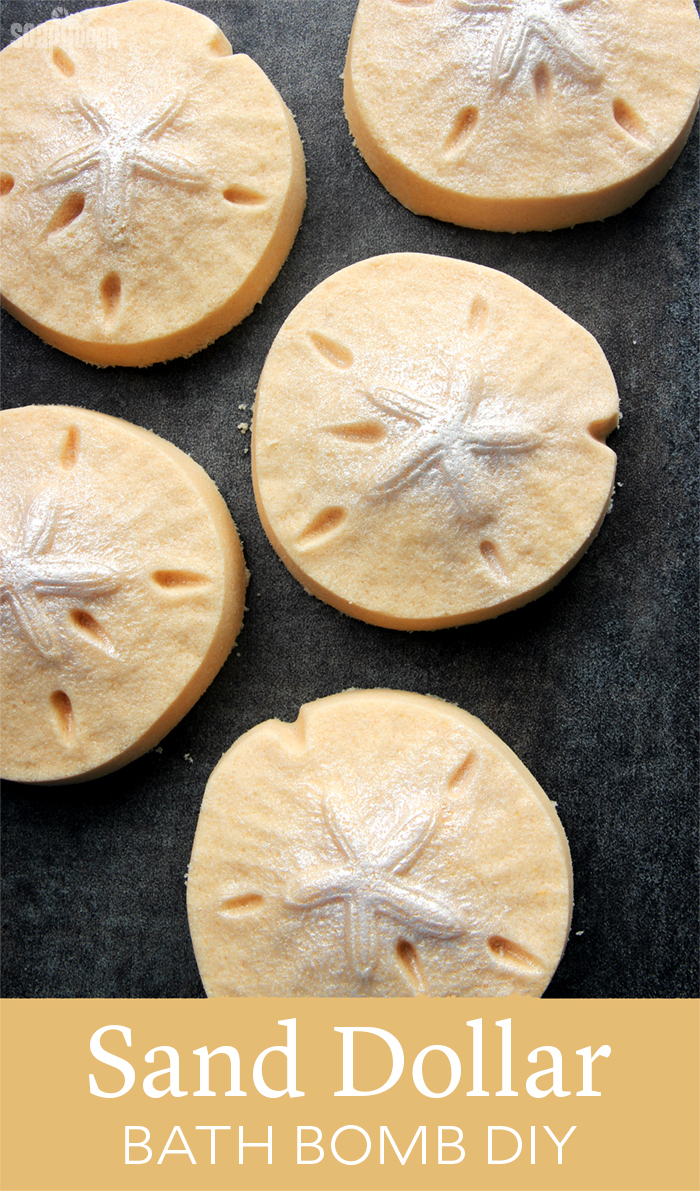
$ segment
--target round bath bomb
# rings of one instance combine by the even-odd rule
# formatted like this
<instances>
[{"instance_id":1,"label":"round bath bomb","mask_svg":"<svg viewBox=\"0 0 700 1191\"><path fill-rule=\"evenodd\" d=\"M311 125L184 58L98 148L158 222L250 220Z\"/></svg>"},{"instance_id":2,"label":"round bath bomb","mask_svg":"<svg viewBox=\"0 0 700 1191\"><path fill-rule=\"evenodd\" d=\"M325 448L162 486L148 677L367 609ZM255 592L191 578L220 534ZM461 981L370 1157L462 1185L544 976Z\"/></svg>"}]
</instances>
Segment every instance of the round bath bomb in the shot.
<instances>
[{"instance_id":1,"label":"round bath bomb","mask_svg":"<svg viewBox=\"0 0 700 1191\"><path fill-rule=\"evenodd\" d=\"M43 783L70 782L94 778L122 766L152 748L196 702L226 659L241 625L247 576L236 528L214 483L190 457L149 431L108 416L76 408L46 406L6 411L0 415L0 608L2 640L2 775L17 781Z\"/></svg>"},{"instance_id":2,"label":"round bath bomb","mask_svg":"<svg viewBox=\"0 0 700 1191\"><path fill-rule=\"evenodd\" d=\"M130 0L126 3L94 8L34 28L2 52L2 145L0 199L3 246L2 293L5 306L23 323L55 347L96 365L147 365L198 351L244 318L269 288L291 248L305 204L304 158L294 120L274 86L250 57L235 54L220 29L201 14L165 0Z\"/></svg>"},{"instance_id":3,"label":"round bath bomb","mask_svg":"<svg viewBox=\"0 0 700 1191\"><path fill-rule=\"evenodd\" d=\"M700 22L692 0L360 0L351 36L345 72L345 110L352 134L364 159L391 194L412 211L462 225L498 231L550 230L615 214L638 200L673 164L687 139L697 107L700 84Z\"/></svg>"},{"instance_id":4,"label":"round bath bomb","mask_svg":"<svg viewBox=\"0 0 700 1191\"><path fill-rule=\"evenodd\" d=\"M472 996L541 995L553 975L568 936L572 904L572 873L566 837L553 806L530 773L505 744L473 716L436 698L390 690L349 691L303 706L295 725L271 720L244 734L222 758L206 786L188 875L188 908L194 949L205 990L213 996L405 996L414 994Z\"/></svg>"},{"instance_id":5,"label":"round bath bomb","mask_svg":"<svg viewBox=\"0 0 700 1191\"><path fill-rule=\"evenodd\" d=\"M462 261L418 254L397 254L362 261L326 279L289 316L273 344L260 379L253 428L253 475L259 513L274 548L307 590L350 615L375 624L406 629L433 629L489 618L530 601L554 585L584 553L609 509L616 457L603 441L619 419L616 386L603 352L589 333L533 291L502 273Z\"/></svg>"}]
</instances>

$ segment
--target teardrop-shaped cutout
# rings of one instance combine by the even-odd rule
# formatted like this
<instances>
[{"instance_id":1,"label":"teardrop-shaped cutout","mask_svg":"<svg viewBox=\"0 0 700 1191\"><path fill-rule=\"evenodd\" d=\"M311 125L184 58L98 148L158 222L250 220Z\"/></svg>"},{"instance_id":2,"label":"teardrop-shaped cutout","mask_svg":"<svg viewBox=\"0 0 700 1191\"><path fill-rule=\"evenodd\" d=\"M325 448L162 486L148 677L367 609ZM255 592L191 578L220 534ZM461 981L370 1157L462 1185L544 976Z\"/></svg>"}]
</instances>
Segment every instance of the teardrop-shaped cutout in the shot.
<instances>
[{"instance_id":1,"label":"teardrop-shaped cutout","mask_svg":"<svg viewBox=\"0 0 700 1191\"><path fill-rule=\"evenodd\" d=\"M484 331L488 312L488 305L485 298L480 294L476 294L472 300L469 315L469 330L477 334Z\"/></svg>"},{"instance_id":2,"label":"teardrop-shaped cutout","mask_svg":"<svg viewBox=\"0 0 700 1191\"><path fill-rule=\"evenodd\" d=\"M385 427L377 421L365 421L329 427L328 431L337 437L350 442L371 445L383 439L387 433Z\"/></svg>"},{"instance_id":3,"label":"teardrop-shaped cutout","mask_svg":"<svg viewBox=\"0 0 700 1191\"><path fill-rule=\"evenodd\" d=\"M0 196L4 196L10 193L14 186L14 177L8 173L2 173L0 176Z\"/></svg>"},{"instance_id":4,"label":"teardrop-shaped cutout","mask_svg":"<svg viewBox=\"0 0 700 1191\"><path fill-rule=\"evenodd\" d=\"M646 142L648 138L645 125L638 113L625 101L620 98L616 98L613 103L613 116L618 125L631 137L641 142Z\"/></svg>"},{"instance_id":5,"label":"teardrop-shaped cutout","mask_svg":"<svg viewBox=\"0 0 700 1191\"><path fill-rule=\"evenodd\" d=\"M76 220L83 212L85 204L85 194L77 192L68 195L64 198L54 213L46 228L46 236L50 235L63 230Z\"/></svg>"},{"instance_id":6,"label":"teardrop-shaped cutout","mask_svg":"<svg viewBox=\"0 0 700 1191\"><path fill-rule=\"evenodd\" d=\"M70 747L73 743L75 735L75 720L71 701L68 695L60 690L55 690L50 697L50 702L57 731L64 745Z\"/></svg>"},{"instance_id":7,"label":"teardrop-shaped cutout","mask_svg":"<svg viewBox=\"0 0 700 1191\"><path fill-rule=\"evenodd\" d=\"M399 938L396 944L396 953L406 978L413 991L418 995L425 991L425 980L423 967L415 945L405 938Z\"/></svg>"},{"instance_id":8,"label":"teardrop-shaped cutout","mask_svg":"<svg viewBox=\"0 0 700 1191\"><path fill-rule=\"evenodd\" d=\"M551 71L545 63L540 62L533 73L533 84L536 98L539 106L542 113L546 114L550 105L552 86L552 82Z\"/></svg>"},{"instance_id":9,"label":"teardrop-shaped cutout","mask_svg":"<svg viewBox=\"0 0 700 1191\"><path fill-rule=\"evenodd\" d=\"M328 506L319 512L306 527L299 536L298 541L300 545L316 545L319 539L325 538L334 532L338 530L347 517L347 513L345 509L339 506Z\"/></svg>"},{"instance_id":10,"label":"teardrop-shaped cutout","mask_svg":"<svg viewBox=\"0 0 700 1191\"><path fill-rule=\"evenodd\" d=\"M354 362L354 355L348 348L322 333L311 331L308 335L314 346L325 361L340 369L349 369Z\"/></svg>"},{"instance_id":11,"label":"teardrop-shaped cutout","mask_svg":"<svg viewBox=\"0 0 700 1191\"><path fill-rule=\"evenodd\" d=\"M223 197L230 203L244 205L257 205L265 202L267 197L255 190L238 185L239 186L230 186L223 191Z\"/></svg>"},{"instance_id":12,"label":"teardrop-shaped cutout","mask_svg":"<svg viewBox=\"0 0 700 1191\"><path fill-rule=\"evenodd\" d=\"M253 910L259 908L263 902L263 896L257 893L249 893L227 898L222 904L222 912L230 915Z\"/></svg>"},{"instance_id":13,"label":"teardrop-shaped cutout","mask_svg":"<svg viewBox=\"0 0 700 1191\"><path fill-rule=\"evenodd\" d=\"M118 307L121 296L121 280L119 276L116 272L111 272L104 277L100 286L100 292L103 306L106 314L111 315L115 313Z\"/></svg>"},{"instance_id":14,"label":"teardrop-shaped cutout","mask_svg":"<svg viewBox=\"0 0 700 1191\"><path fill-rule=\"evenodd\" d=\"M543 968L543 964L538 958L517 943L502 936L494 935L488 938L487 944L491 952L499 959L509 963L531 967Z\"/></svg>"},{"instance_id":15,"label":"teardrop-shaped cutout","mask_svg":"<svg viewBox=\"0 0 700 1191\"><path fill-rule=\"evenodd\" d=\"M473 106L467 106L459 111L453 122L445 140L444 145L446 152L453 153L458 151L473 132L478 120L478 109Z\"/></svg>"},{"instance_id":16,"label":"teardrop-shaped cutout","mask_svg":"<svg viewBox=\"0 0 700 1191\"><path fill-rule=\"evenodd\" d=\"M80 446L80 433L79 428L75 425L71 425L68 429L59 452L59 457L61 465L64 469L68 470L75 466L78 458Z\"/></svg>"},{"instance_id":17,"label":"teardrop-shaped cutout","mask_svg":"<svg viewBox=\"0 0 700 1191\"><path fill-rule=\"evenodd\" d=\"M94 616L84 609L73 609L70 614L73 624L90 639L91 643L112 656L117 654L107 633Z\"/></svg>"},{"instance_id":18,"label":"teardrop-shaped cutout","mask_svg":"<svg viewBox=\"0 0 700 1191\"><path fill-rule=\"evenodd\" d=\"M166 589L179 589L196 587L205 585L208 581L207 577L199 573L176 569L168 570L164 569L152 572L152 579L157 586Z\"/></svg>"},{"instance_id":19,"label":"teardrop-shaped cutout","mask_svg":"<svg viewBox=\"0 0 700 1191\"><path fill-rule=\"evenodd\" d=\"M477 757L476 750L471 750L455 768L449 777L447 783L448 790L452 791L462 783L469 773L473 770Z\"/></svg>"},{"instance_id":20,"label":"teardrop-shaped cutout","mask_svg":"<svg viewBox=\"0 0 700 1191\"><path fill-rule=\"evenodd\" d=\"M54 47L52 54L53 61L58 70L67 77L72 77L75 73L75 64L66 52L61 47Z\"/></svg>"},{"instance_id":21,"label":"teardrop-shaped cutout","mask_svg":"<svg viewBox=\"0 0 700 1191\"><path fill-rule=\"evenodd\" d=\"M507 579L507 575L494 544L487 540L483 540L480 544L480 551L493 576L500 582L505 582Z\"/></svg>"}]
</instances>

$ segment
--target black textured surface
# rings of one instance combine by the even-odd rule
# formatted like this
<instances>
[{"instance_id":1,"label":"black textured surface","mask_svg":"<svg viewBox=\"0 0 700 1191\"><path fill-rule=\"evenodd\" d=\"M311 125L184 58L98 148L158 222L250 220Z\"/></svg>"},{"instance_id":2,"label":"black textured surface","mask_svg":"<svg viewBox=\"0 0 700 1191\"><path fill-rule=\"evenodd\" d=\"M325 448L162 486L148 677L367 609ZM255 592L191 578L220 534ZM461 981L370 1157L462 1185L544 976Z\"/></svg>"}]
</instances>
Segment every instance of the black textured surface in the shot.
<instances>
[{"instance_id":1,"label":"black textured surface","mask_svg":"<svg viewBox=\"0 0 700 1191\"><path fill-rule=\"evenodd\" d=\"M571 843L577 904L569 946L547 995L562 997L668 997L697 995L697 679L696 459L697 131L668 177L632 209L608 221L550 234L504 235L460 229L410 214L389 196L353 149L342 112L341 75L355 0L235 0L192 5L218 22L237 50L249 53L269 75L295 114L308 158L308 208L290 258L263 302L241 326L195 357L142 371L98 370L51 349L3 312L4 404L65 403L94 408L151 428L193 455L215 479L238 524L252 576L244 627L234 652L213 684L161 748L108 778L79 786L47 789L6 785L4 793L4 996L203 996L187 930L184 877L204 785L217 759L239 734L269 716L293 720L301 703L352 686L387 686L437 694L477 714L515 750L556 803ZM555 303L599 338L619 385L625 420L609 441L620 457L614 509L588 554L560 586L533 605L482 625L412 636L355 622L306 595L274 554L256 516L240 404L250 405L265 355L281 322L308 290L337 269L371 254L414 249L476 261L509 272ZM12 38L12 23L38 23L51 15L51 4L9 2L4 7L3 46ZM58 14L86 6L68 3Z\"/></svg>"}]
</instances>

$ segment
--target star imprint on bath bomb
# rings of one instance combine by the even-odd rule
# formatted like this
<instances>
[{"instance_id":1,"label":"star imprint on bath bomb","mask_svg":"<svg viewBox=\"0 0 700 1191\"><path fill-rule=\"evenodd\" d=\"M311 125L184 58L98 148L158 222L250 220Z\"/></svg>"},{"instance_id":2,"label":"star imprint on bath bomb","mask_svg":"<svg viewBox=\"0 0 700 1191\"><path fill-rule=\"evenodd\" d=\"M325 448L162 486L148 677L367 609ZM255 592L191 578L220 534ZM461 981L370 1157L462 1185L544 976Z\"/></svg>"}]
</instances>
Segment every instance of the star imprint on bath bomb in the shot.
<instances>
[{"instance_id":1,"label":"star imprint on bath bomb","mask_svg":"<svg viewBox=\"0 0 700 1191\"><path fill-rule=\"evenodd\" d=\"M467 926L460 914L444 899L402 879L433 832L436 824L437 815L420 809L387 833L377 824L361 833L359 823L343 821L340 813L329 800L324 800L323 810L326 827L343 857L336 866L319 868L290 890L286 902L287 907L303 910L310 910L335 902L344 903L346 915L346 943L349 960L357 974L365 979L376 965L376 915L394 920L405 933L447 940L465 934Z\"/></svg>"},{"instance_id":2,"label":"star imprint on bath bomb","mask_svg":"<svg viewBox=\"0 0 700 1191\"><path fill-rule=\"evenodd\" d=\"M376 475L370 497L375 500L390 498L420 483L422 477L430 473L437 474L441 489L447 492L458 515L467 520L471 519L478 504L479 460L484 458L499 459L530 452L540 444L542 436L518 419L506 414L495 417L491 404L487 410L482 404L484 384L483 377L455 364L449 372L444 399L438 403L382 388L364 394L380 411L403 423L400 455Z\"/></svg>"},{"instance_id":3,"label":"star imprint on bath bomb","mask_svg":"<svg viewBox=\"0 0 700 1191\"><path fill-rule=\"evenodd\" d=\"M504 87L525 70L535 71L539 65L544 64L584 83L595 83L601 79L600 63L594 50L573 26L566 14L588 0L454 0L455 8L469 16L489 16L504 13L508 18L498 37L494 51L492 69L495 81Z\"/></svg>"},{"instance_id":4,"label":"star imprint on bath bomb","mask_svg":"<svg viewBox=\"0 0 700 1191\"><path fill-rule=\"evenodd\" d=\"M154 139L166 129L183 106L184 98L170 96L151 112L129 120L117 112L108 99L100 103L81 95L75 99L75 106L97 133L97 139L69 151L54 159L45 169L35 185L42 188L71 181L90 171L96 171L96 215L99 228L105 240L114 247L123 244L127 235L135 173L139 172L164 181L189 186L203 186L208 179L191 162L153 143Z\"/></svg>"},{"instance_id":5,"label":"star imprint on bath bomb","mask_svg":"<svg viewBox=\"0 0 700 1191\"><path fill-rule=\"evenodd\" d=\"M36 497L23 512L16 541L0 541L0 600L9 605L21 633L44 658L54 659L61 655L60 636L56 623L57 610L53 604L40 598L45 596L62 597L76 602L86 597L112 593L119 585L119 575L115 568L98 562L93 558L78 551L52 550L52 542L60 510L56 499L46 492Z\"/></svg>"}]
</instances>

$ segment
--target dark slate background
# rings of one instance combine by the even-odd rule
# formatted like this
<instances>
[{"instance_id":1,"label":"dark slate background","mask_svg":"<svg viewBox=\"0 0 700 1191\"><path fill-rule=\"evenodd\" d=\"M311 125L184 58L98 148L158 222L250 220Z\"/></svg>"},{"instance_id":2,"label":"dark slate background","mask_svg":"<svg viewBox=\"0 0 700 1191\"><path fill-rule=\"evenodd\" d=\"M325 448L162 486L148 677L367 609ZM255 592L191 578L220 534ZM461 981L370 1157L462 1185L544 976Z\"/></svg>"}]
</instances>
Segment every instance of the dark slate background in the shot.
<instances>
[{"instance_id":1,"label":"dark slate background","mask_svg":"<svg viewBox=\"0 0 700 1191\"><path fill-rule=\"evenodd\" d=\"M672 997L697 995L697 781L696 366L698 134L694 135L670 175L634 208L604 222L548 234L497 234L457 228L412 215L389 196L353 149L342 111L341 73L355 5L352 0L226 0L192 5L218 22L236 50L251 54L275 84L296 116L308 159L308 208L289 260L263 302L244 323L196 357L143 370L97 370L49 347L2 313L5 404L64 403L97 409L151 428L193 455L216 481L239 526L251 575L246 619L236 649L200 702L155 751L108 778L73 787L35 788L6 784L4 794L4 995L18 997L202 997L187 927L184 878L203 790L214 763L239 734L268 717L294 719L301 703L350 687L387 686L437 694L475 713L515 750L558 806L574 859L576 904L570 941L548 997ZM484 625L410 635L353 621L306 595L275 555L257 518L238 403L251 403L266 354L282 321L310 288L338 269L369 255L413 249L475 261L510 273L555 303L598 338L617 378L625 420L609 441L620 457L614 508L589 552L561 585L536 603ZM47 20L52 3L5 3L3 45L12 39L11 24ZM61 6L58 15L85 7L81 0Z\"/></svg>"}]
</instances>

